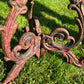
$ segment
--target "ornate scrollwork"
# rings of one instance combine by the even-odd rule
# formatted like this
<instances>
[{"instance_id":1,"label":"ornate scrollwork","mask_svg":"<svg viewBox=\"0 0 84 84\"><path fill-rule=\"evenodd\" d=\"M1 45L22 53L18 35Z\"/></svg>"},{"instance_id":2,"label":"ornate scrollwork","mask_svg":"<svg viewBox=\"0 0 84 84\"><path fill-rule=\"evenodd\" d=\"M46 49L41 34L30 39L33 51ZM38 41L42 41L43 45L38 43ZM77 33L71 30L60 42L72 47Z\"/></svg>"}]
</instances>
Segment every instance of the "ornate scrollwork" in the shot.
<instances>
[{"instance_id":1,"label":"ornate scrollwork","mask_svg":"<svg viewBox=\"0 0 84 84\"><path fill-rule=\"evenodd\" d=\"M76 43L74 38L71 36L69 36L69 34L67 30L63 28L59 28L55 29L55 30L51 32L50 36L48 35L44 35L43 38L43 45L46 50L48 50L58 52L62 54L63 54L63 57L64 55L67 59L67 62L70 62L72 64L76 65L76 66L84 68L84 64L83 61L84 63L83 59L79 60L78 60L74 54L70 51L74 44ZM64 45L58 44L57 41L56 43L54 39L55 37L60 41L65 41L70 40L70 42L68 42Z\"/></svg>"},{"instance_id":2,"label":"ornate scrollwork","mask_svg":"<svg viewBox=\"0 0 84 84\"><path fill-rule=\"evenodd\" d=\"M75 18L77 24L79 28L79 32L78 37L76 40L71 36L70 36L68 31L66 29L62 28L57 28L50 33L50 34L51 35L47 34L48 35L42 34L40 27L40 24L38 18L32 16L32 12L33 4L34 4L33 0L11 0L9 2L12 7L10 11L9 12L7 19L4 26L2 27L0 27L0 29L2 36L2 47L5 55L4 59L7 61L9 61L10 60L15 62L14 66L13 67L9 73L7 77L2 84L7 84L15 79L18 75L21 70L24 66L25 62L34 55L35 55L39 58L41 54L43 56L47 50L53 51L61 53L67 58L67 62L70 62L72 64L76 65L76 66L84 68L84 58L81 58L79 61L76 57L71 51L71 47L72 48L76 46L82 41L84 32L84 13L83 8L84 0L70 0L71 3L70 4L68 7L70 8L68 9L76 10L78 14L78 17ZM25 5L27 2L28 1L28 15L29 27L26 27L26 33L23 34L20 39L19 44L14 47L12 51L10 48L10 42L13 35L15 33L18 26L18 25L15 21L19 14L23 14L27 12L27 7ZM56 42L55 39L56 38L60 41L70 41L66 43L67 44L62 45ZM23 50L26 52L23 54L21 54L21 50ZM34 27L35 29L35 30L33 29Z\"/></svg>"},{"instance_id":3,"label":"ornate scrollwork","mask_svg":"<svg viewBox=\"0 0 84 84\"><path fill-rule=\"evenodd\" d=\"M21 39L20 38L19 45L18 45L13 49L12 53L13 52L16 59L18 59L18 61L25 61L32 57L33 55L36 54L36 52L38 52L38 50L40 49L40 41L41 41L41 38L40 37L35 36L36 35L30 32L26 33L22 35ZM23 50L27 50L25 54L20 54L20 52L19 51L21 51L23 49ZM28 49L28 50L27 50ZM39 57L39 56L38 57Z\"/></svg>"},{"instance_id":4,"label":"ornate scrollwork","mask_svg":"<svg viewBox=\"0 0 84 84\"><path fill-rule=\"evenodd\" d=\"M17 22L16 24L15 21L16 19L19 14L23 14L27 12L27 7L25 5L27 2L27 0L10 0L9 2L12 7L9 13L6 21L4 26L2 27L0 27L0 29L2 36L2 44L3 42L2 47L5 55L4 59L7 61L11 61L10 60L15 62L14 66L13 67L9 73L7 77L4 81L3 84L7 84L15 79L18 75L21 69L23 68L26 61L27 60L32 57L32 56L36 54L36 55L39 59L40 53L40 45L41 39L40 34L41 36L41 31L39 27L39 22L38 18L34 17L33 16L32 21L35 23L31 25L34 25L32 26L36 28L36 36L34 33L30 32L29 31L29 27L26 27L26 33L24 33L20 39L19 44L20 45L15 46L12 51L10 48L10 42L12 37L16 30L18 26ZM26 52L23 54L20 53L21 50L25 50Z\"/></svg>"},{"instance_id":5,"label":"ornate scrollwork","mask_svg":"<svg viewBox=\"0 0 84 84\"><path fill-rule=\"evenodd\" d=\"M83 7L84 1L83 0L79 1L81 0L70 0L71 4L67 7L69 7L69 9L76 10L78 14L78 17L75 18L77 24L79 28L79 32L78 37L75 42L75 39L71 36L69 36L69 34L67 30L63 28L58 28L51 32L50 36L48 35L44 35L43 38L43 44L45 48L45 49L53 51L62 53L64 57L65 56L67 58L67 62L70 62L72 65L72 63L77 66L80 67L84 68L84 58L82 57L79 61L74 54L70 51L70 49L76 46L82 41L84 32L84 16ZM61 45L56 42L55 42L54 38L56 37L59 41L64 41L69 40L71 41L66 44L64 45Z\"/></svg>"}]
</instances>

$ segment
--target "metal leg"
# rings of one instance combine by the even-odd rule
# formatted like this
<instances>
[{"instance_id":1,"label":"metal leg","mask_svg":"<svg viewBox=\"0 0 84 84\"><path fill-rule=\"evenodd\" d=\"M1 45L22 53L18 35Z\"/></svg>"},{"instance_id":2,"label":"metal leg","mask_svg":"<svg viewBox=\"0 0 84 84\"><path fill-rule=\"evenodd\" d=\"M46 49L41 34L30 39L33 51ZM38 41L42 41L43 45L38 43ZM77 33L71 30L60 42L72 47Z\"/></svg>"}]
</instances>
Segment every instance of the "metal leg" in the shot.
<instances>
[{"instance_id":1,"label":"metal leg","mask_svg":"<svg viewBox=\"0 0 84 84\"><path fill-rule=\"evenodd\" d=\"M76 46L82 41L84 33L84 10L83 8L84 0L70 0L70 5L68 7L69 9L76 10L78 14L78 17L75 18L77 24L79 28L79 34L77 39L76 40L71 36L70 36L68 31L66 29L62 28L57 28L51 32L52 33L45 35L46 34L42 34L40 27L40 23L37 17L33 17L32 15L32 11L34 3L33 0L11 0L9 2L12 7L9 12L7 19L3 27L0 27L1 34L2 38L2 47L5 55L4 59L7 61L11 61L10 60L15 62L15 64L9 73L7 77L2 84L7 84L15 79L18 75L21 70L24 66L25 62L29 59L34 55L35 55L39 58L40 56L44 56L45 52L47 52L47 50L58 52L60 53L67 58L67 62L70 62L72 64L76 65L76 66L84 68L84 58L81 58L79 61L76 57L71 51L71 47L72 48ZM19 44L14 47L12 51L10 48L10 45L11 39L14 33L15 33L18 26L18 24L14 22L19 14L23 14L27 12L27 9L28 11L28 15L29 27L26 27L26 33L23 34L20 39ZM65 44L66 45L61 45L56 42L55 43L55 38L60 41L65 41L69 40L71 41ZM20 52L22 49L27 51L23 54L20 53ZM25 5L27 2L28 1L28 10L27 8ZM34 27L35 29L35 30L33 29Z\"/></svg>"}]
</instances>

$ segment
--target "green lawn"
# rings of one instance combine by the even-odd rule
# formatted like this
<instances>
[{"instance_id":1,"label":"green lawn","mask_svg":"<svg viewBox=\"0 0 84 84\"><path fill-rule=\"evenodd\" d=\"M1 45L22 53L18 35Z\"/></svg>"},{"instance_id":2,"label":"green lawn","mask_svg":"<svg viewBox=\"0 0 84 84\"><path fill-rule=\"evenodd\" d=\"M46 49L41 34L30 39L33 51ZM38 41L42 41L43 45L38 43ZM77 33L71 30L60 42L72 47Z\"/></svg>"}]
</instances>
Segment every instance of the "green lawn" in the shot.
<instances>
[{"instance_id":1,"label":"green lawn","mask_svg":"<svg viewBox=\"0 0 84 84\"><path fill-rule=\"evenodd\" d=\"M39 60L34 56L26 62L25 66L21 71L21 72L17 78L11 83L9 84L84 84L84 69L80 68L77 67L66 62L66 58L64 58L61 54L54 52L49 51L45 54L44 58L40 58ZM78 38L76 37L78 34L78 28L76 24L75 23L74 17L78 16L76 15L78 14L74 11L70 10L69 11L67 7L69 3L69 0L33 0L35 1L33 15L38 17L40 21L40 28L41 28L43 33L45 34L49 34L53 29L60 27L62 27L66 29L71 33L69 34L75 38ZM17 31L14 35L11 42L11 48L18 44L18 40L20 37L24 32L23 28L27 25L28 25L27 16L27 14L23 15L19 15L16 21L19 25ZM0 42L0 81L3 81L3 77L4 79L7 75L7 74L11 68L13 64L12 62L5 62L3 56L4 58L3 50L2 52L1 45L1 39ZM4 23L7 17L8 13L10 9L10 6L8 4L8 0L0 0L0 25L4 25ZM82 55L83 56L84 51L83 46L84 48L84 42L83 44L76 47L72 49L72 51L79 59Z\"/></svg>"}]
</instances>

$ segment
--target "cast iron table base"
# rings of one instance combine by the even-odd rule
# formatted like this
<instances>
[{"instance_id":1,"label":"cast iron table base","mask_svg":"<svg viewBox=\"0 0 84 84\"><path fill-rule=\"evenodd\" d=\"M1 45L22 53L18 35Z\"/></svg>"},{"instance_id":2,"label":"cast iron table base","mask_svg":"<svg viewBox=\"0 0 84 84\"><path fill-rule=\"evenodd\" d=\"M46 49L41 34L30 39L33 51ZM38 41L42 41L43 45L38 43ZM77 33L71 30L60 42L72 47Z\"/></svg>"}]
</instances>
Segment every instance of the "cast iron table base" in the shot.
<instances>
[{"instance_id":1,"label":"cast iron table base","mask_svg":"<svg viewBox=\"0 0 84 84\"><path fill-rule=\"evenodd\" d=\"M18 75L21 70L24 66L25 62L29 59L34 55L35 55L39 58L40 56L44 56L45 52L48 50L57 52L62 53L63 56L67 58L67 62L70 62L72 64L76 65L76 66L84 68L84 58L81 58L79 61L76 57L71 51L71 47L72 48L76 46L82 41L84 33L84 10L83 8L84 0L70 0L70 5L68 7L69 9L76 10L78 14L78 17L75 18L77 24L79 28L79 33L78 37L76 41L75 40L72 36L70 36L68 31L66 29L62 28L57 28L54 30L49 34L48 35L42 34L40 27L39 21L37 17L33 17L32 15L32 11L33 5L34 4L33 0L14 0L9 0L9 2L12 7L9 12L7 19L3 27L0 27L2 43L2 47L5 55L4 58L6 61L10 61L10 60L15 62L14 66L8 74L7 78L0 84L7 84L14 80ZM12 49L11 51L10 46L11 39L14 34L15 33L18 26L18 24L14 22L19 14L25 14L27 12L27 8L28 10L28 15L29 27L26 26L26 31L21 37L19 41L19 44ZM71 41L65 44L66 45L61 45L54 41L56 37L59 41L65 41L69 40ZM23 54L20 53L21 50L25 50L27 51ZM25 5L26 5L27 1L28 1L28 9ZM34 27L35 29L35 30L33 29Z\"/></svg>"}]
</instances>

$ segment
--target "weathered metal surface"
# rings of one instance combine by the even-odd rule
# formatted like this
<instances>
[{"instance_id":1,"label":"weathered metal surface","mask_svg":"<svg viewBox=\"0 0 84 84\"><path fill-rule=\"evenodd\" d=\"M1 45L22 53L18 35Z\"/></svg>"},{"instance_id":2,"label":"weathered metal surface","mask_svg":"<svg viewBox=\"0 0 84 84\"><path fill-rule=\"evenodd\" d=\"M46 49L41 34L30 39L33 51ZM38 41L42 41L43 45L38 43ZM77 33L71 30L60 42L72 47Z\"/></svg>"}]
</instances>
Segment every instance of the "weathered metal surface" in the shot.
<instances>
[{"instance_id":1,"label":"weathered metal surface","mask_svg":"<svg viewBox=\"0 0 84 84\"><path fill-rule=\"evenodd\" d=\"M2 36L2 46L4 53L5 54L4 59L7 61L11 60L15 62L15 64L9 73L7 77L3 83L3 84L7 84L15 79L18 75L21 69L24 67L25 61L32 57L35 53L39 59L40 53L40 45L41 37L35 35L34 33L28 32L28 27L26 27L27 33L23 34L19 42L19 45L15 46L13 50L10 49L10 45L11 39L14 33L15 33L18 26L17 22L16 24L15 21L16 19L19 14L23 14L27 12L27 7L25 5L27 1L28 0L16 0L14 1L10 0L9 2L12 7L9 13L6 21L4 26L0 28ZM20 54L19 50L20 52L22 49L24 50L28 50L23 54ZM37 19L35 19L35 23L37 24L37 21L39 23ZM37 30L38 28L40 26L36 25Z\"/></svg>"},{"instance_id":2,"label":"weathered metal surface","mask_svg":"<svg viewBox=\"0 0 84 84\"><path fill-rule=\"evenodd\" d=\"M69 36L69 34L67 30L63 28L58 28L53 31L52 31L50 35L43 35L43 45L46 50L48 50L58 52L63 54L63 57L64 55L67 59L67 62L70 62L72 64L76 65L76 66L84 68L84 57L82 57L82 58L78 60L75 55L71 52L71 48L75 47L76 46L83 40L84 30L84 9L83 8L84 0L70 0L71 3L70 4L68 7L69 9L76 10L78 14L78 17L75 18L77 24L79 28L79 32L78 37L76 40L71 36ZM59 41L65 41L69 40L71 41L66 44L64 45L61 45L56 42L55 42L54 38L56 37ZM74 2L75 1L77 2Z\"/></svg>"},{"instance_id":3,"label":"weathered metal surface","mask_svg":"<svg viewBox=\"0 0 84 84\"><path fill-rule=\"evenodd\" d=\"M34 4L33 0L11 0L9 2L12 7L9 12L7 19L3 27L0 27L0 29L2 37L2 47L5 55L4 58L6 61L10 61L10 60L15 62L14 66L8 74L7 78L0 84L7 84L14 80L18 75L21 70L24 66L25 62L29 59L34 55L35 55L39 58L41 55L43 58L44 54L48 51L47 50L58 52L63 54L62 55L66 57L67 58L67 62L70 62L72 64L76 65L76 66L84 68L84 57L82 57L79 61L76 57L71 51L71 47L72 48L76 46L82 41L84 33L84 10L83 8L84 0L70 0L70 2L69 9L76 10L78 14L78 17L75 18L77 24L79 28L79 32L78 37L76 40L71 36L70 36L68 31L66 29L62 28L57 28L50 33L50 34L51 35L47 34L48 35L42 34L40 27L40 24L38 18L34 16L33 18L32 13L32 9ZM21 37L19 41L19 44L15 46L11 51L10 46L11 39L14 33L15 33L18 26L18 25L15 21L19 14L23 14L27 12L27 7L25 6L27 2L28 1L28 15L29 27L26 26L26 33L24 33ZM64 45L58 44L55 40L55 38L60 41L66 41L70 40ZM27 51L23 54L20 53L21 50L25 50ZM34 27L35 29L35 30L33 29Z\"/></svg>"}]
</instances>

